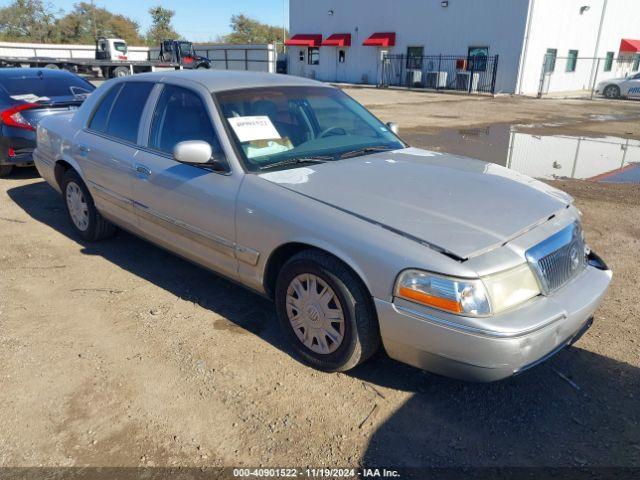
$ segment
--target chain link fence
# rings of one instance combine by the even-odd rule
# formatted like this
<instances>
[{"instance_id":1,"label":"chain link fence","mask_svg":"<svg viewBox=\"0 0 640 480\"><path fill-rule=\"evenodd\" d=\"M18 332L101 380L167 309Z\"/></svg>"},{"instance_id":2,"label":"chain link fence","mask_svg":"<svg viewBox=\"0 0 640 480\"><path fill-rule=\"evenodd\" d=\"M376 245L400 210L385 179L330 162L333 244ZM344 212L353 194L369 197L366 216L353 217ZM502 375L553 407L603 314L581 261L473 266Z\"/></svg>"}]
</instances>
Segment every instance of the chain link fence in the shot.
<instances>
[{"instance_id":1,"label":"chain link fence","mask_svg":"<svg viewBox=\"0 0 640 480\"><path fill-rule=\"evenodd\" d=\"M640 99L640 54L632 55L620 55L610 54L604 57L579 57L577 52L571 52L567 57L558 57L552 53L548 53L544 56L538 93L539 97L562 95L574 95L587 98L593 98L597 96L604 96L610 98Z\"/></svg>"}]
</instances>

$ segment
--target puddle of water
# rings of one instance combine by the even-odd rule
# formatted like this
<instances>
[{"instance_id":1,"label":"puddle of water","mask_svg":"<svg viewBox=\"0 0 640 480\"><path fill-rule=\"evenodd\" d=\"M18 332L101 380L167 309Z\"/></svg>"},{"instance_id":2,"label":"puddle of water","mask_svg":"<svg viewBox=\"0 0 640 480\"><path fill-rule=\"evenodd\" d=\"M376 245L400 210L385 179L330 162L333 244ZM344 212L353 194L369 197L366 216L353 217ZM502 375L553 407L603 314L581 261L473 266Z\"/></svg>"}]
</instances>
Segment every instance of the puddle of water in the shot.
<instances>
[{"instance_id":1,"label":"puddle of water","mask_svg":"<svg viewBox=\"0 0 640 480\"><path fill-rule=\"evenodd\" d=\"M435 134L408 133L402 136L413 146L476 158L508 167L531 177L543 179L574 178L613 183L640 183L640 141L615 137L594 137L563 135L537 135L520 131L515 126L498 124L486 127L465 129L448 129Z\"/></svg>"}]
</instances>

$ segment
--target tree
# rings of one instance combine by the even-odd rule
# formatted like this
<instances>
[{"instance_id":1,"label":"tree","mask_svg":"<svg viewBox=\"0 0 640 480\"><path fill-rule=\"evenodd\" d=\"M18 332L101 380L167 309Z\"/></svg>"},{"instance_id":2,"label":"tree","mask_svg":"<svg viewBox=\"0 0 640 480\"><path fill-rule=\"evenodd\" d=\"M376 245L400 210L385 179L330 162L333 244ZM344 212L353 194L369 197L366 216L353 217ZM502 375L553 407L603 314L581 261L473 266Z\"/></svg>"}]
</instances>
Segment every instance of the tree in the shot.
<instances>
[{"instance_id":1,"label":"tree","mask_svg":"<svg viewBox=\"0 0 640 480\"><path fill-rule=\"evenodd\" d=\"M220 39L227 43L245 44L258 43L283 43L283 28L266 24L253 19L244 14L232 15L230 26L233 32ZM285 29L285 38L288 34Z\"/></svg>"},{"instance_id":2,"label":"tree","mask_svg":"<svg viewBox=\"0 0 640 480\"><path fill-rule=\"evenodd\" d=\"M96 7L88 2L81 2L74 5L73 10L56 22L55 33L56 40L65 43L94 43L97 37L121 38L131 45L141 45L144 41L139 32L140 28L138 23L120 14L114 14L103 8Z\"/></svg>"},{"instance_id":3,"label":"tree","mask_svg":"<svg viewBox=\"0 0 640 480\"><path fill-rule=\"evenodd\" d=\"M50 4L46 4L41 0L16 0L7 7L0 8L0 40L44 42L50 41L53 34L55 19L55 15Z\"/></svg>"},{"instance_id":4,"label":"tree","mask_svg":"<svg viewBox=\"0 0 640 480\"><path fill-rule=\"evenodd\" d=\"M152 25L146 35L147 44L151 46L157 46L163 39L178 39L182 37L176 32L171 24L172 19L175 14L173 10L166 9L161 6L156 6L149 9L149 13L152 18Z\"/></svg>"}]
</instances>

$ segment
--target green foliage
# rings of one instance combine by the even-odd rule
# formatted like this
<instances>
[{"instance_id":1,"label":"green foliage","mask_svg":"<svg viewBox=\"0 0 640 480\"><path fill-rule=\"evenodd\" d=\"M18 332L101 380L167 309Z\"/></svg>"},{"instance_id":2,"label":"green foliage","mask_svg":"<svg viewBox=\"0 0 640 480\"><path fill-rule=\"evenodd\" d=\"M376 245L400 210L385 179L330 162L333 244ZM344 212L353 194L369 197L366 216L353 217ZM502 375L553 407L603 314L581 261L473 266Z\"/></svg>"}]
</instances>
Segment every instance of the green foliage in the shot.
<instances>
[{"instance_id":1,"label":"green foliage","mask_svg":"<svg viewBox=\"0 0 640 480\"><path fill-rule=\"evenodd\" d=\"M44 42L50 41L54 35L55 17L51 5L45 3L41 0L16 0L7 7L0 8L0 40L9 41L21 41Z\"/></svg>"},{"instance_id":2,"label":"green foliage","mask_svg":"<svg viewBox=\"0 0 640 480\"><path fill-rule=\"evenodd\" d=\"M230 26L233 32L220 38L223 42L239 44L264 43L283 43L283 31L281 27L274 26L262 23L249 17L244 14L232 15ZM285 29L285 38L288 34Z\"/></svg>"},{"instance_id":3,"label":"green foliage","mask_svg":"<svg viewBox=\"0 0 640 480\"><path fill-rule=\"evenodd\" d=\"M156 6L149 9L149 13L152 18L152 24L146 36L147 43L151 46L157 46L163 39L180 39L181 37L174 29L171 23L172 19L175 14L173 10L166 9L160 6Z\"/></svg>"},{"instance_id":4,"label":"green foliage","mask_svg":"<svg viewBox=\"0 0 640 480\"><path fill-rule=\"evenodd\" d=\"M131 45L141 45L144 41L139 32L140 28L137 22L133 21L122 15L114 14L103 8L94 7L91 3L83 2L75 4L72 10L65 15L62 11L54 12L52 5L39 0L15 0L8 6L0 9L0 40L45 43L51 42L93 44L96 38L101 36L115 38L121 38Z\"/></svg>"},{"instance_id":5,"label":"green foliage","mask_svg":"<svg viewBox=\"0 0 640 480\"><path fill-rule=\"evenodd\" d=\"M131 45L140 45L144 41L139 32L139 26L137 22L133 21L122 15L114 14L103 8L95 7L85 1L75 4L72 11L58 20L55 27L56 41L63 43L79 43L90 44L94 42L96 37L121 38Z\"/></svg>"}]
</instances>

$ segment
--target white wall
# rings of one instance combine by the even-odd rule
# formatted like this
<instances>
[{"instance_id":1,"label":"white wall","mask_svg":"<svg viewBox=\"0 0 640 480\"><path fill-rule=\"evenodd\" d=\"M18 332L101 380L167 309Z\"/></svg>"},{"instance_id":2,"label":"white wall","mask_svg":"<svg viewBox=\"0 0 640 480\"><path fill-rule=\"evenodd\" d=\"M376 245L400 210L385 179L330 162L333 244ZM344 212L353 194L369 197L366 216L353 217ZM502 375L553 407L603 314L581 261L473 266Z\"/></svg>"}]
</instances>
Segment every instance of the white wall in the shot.
<instances>
[{"instance_id":1,"label":"white wall","mask_svg":"<svg viewBox=\"0 0 640 480\"><path fill-rule=\"evenodd\" d=\"M529 0L450 0L447 8L441 7L441 0L290 0L290 34L322 34L324 39L334 33L352 33L352 46L347 48L346 77L338 80L360 83L364 74L368 77L369 83L376 83L378 76L379 48L362 46L362 42L375 32L397 32L397 45L388 51L392 54L406 54L407 46L424 46L425 55L449 54L466 56L469 46L490 46L490 55L500 54L497 91L514 92L527 15ZM289 47L290 72L299 75L310 76L314 74L319 80L336 81L336 47L322 47L320 51L320 65L316 67L298 61L299 47ZM327 13L333 9L333 16Z\"/></svg>"},{"instance_id":2,"label":"white wall","mask_svg":"<svg viewBox=\"0 0 640 480\"><path fill-rule=\"evenodd\" d=\"M640 0L608 0L601 37L600 47L596 50L597 39L605 0L532 0L533 17L529 43L522 73L522 82L518 93L537 94L539 87L544 57L548 48L558 49L558 57L567 57L569 50L578 50L580 59L577 64L576 72L566 72L566 60L560 58L550 79L549 92L585 90L590 88L592 71L595 66L594 57L604 57L608 51L615 52L617 56L622 38L640 39ZM589 5L589 10L580 15L580 8ZM616 76L615 70L610 76Z\"/></svg>"}]
</instances>

